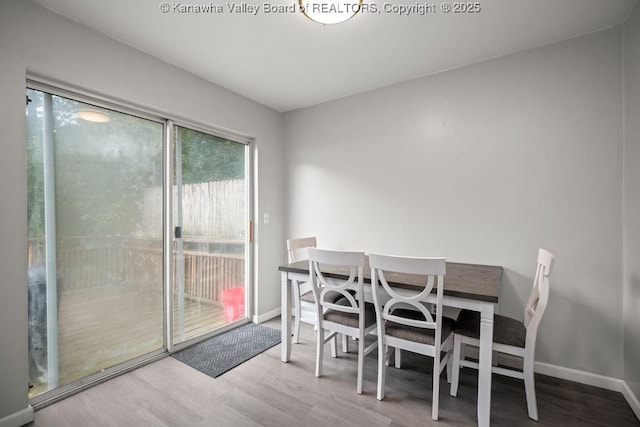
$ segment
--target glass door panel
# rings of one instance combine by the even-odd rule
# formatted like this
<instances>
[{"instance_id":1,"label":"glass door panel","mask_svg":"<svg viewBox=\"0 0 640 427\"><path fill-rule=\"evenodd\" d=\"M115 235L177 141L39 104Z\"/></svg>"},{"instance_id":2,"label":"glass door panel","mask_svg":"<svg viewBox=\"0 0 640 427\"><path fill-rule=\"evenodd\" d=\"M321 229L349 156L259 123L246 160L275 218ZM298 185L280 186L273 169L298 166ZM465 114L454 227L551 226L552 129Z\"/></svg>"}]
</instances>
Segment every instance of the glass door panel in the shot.
<instances>
[{"instance_id":1,"label":"glass door panel","mask_svg":"<svg viewBox=\"0 0 640 427\"><path fill-rule=\"evenodd\" d=\"M248 247L248 196L246 175L247 165L247 145L181 126L174 126L176 156L174 176L174 220L175 226L173 305L173 342L178 343L203 335L228 324L246 319L246 284L245 269Z\"/></svg>"},{"instance_id":2,"label":"glass door panel","mask_svg":"<svg viewBox=\"0 0 640 427\"><path fill-rule=\"evenodd\" d=\"M29 376L31 396L74 382L103 370L163 348L163 336L162 187L163 124L158 122L98 107L29 88L27 110L28 138L28 278L29 310Z\"/></svg>"}]
</instances>

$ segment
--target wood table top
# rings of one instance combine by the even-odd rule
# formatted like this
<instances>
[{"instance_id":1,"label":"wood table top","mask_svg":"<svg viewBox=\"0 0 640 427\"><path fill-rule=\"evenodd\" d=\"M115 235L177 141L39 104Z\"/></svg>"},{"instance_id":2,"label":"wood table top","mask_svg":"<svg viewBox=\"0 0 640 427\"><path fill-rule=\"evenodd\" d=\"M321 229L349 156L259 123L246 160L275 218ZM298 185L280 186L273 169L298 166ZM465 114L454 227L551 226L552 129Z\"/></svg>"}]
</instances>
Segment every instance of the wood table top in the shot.
<instances>
[{"instance_id":1,"label":"wood table top","mask_svg":"<svg viewBox=\"0 0 640 427\"><path fill-rule=\"evenodd\" d=\"M499 295L503 270L502 266L494 266L452 262L446 261L446 274L444 278L444 295L497 303ZM422 286L425 276L409 274L395 273L388 272L384 274L389 283L399 287ZM279 266L279 271L309 274L309 260L302 260L296 262ZM348 277L348 269L332 266L322 270L326 275L341 278ZM371 273L367 256L364 271L364 283L371 283Z\"/></svg>"}]
</instances>

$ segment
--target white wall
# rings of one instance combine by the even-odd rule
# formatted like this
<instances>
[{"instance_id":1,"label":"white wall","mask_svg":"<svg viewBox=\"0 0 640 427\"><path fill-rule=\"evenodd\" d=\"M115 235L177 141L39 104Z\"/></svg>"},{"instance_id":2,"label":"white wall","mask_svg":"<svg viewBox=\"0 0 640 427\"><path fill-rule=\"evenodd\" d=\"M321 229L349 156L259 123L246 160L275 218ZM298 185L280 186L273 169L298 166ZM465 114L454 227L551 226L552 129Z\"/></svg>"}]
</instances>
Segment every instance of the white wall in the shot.
<instances>
[{"instance_id":1,"label":"white wall","mask_svg":"<svg viewBox=\"0 0 640 427\"><path fill-rule=\"evenodd\" d=\"M2 138L0 145L0 237L3 243L0 260L0 394L0 419L27 407L27 333L26 226L25 82L27 72L39 74L64 83L172 115L233 130L256 138L258 179L257 194L257 210L259 219L265 211L270 213L270 225L257 224L256 237L258 315L278 309L280 302L278 266L282 260L282 134L282 115L265 107L110 39L27 1L0 0L0 134Z\"/></svg>"},{"instance_id":2,"label":"white wall","mask_svg":"<svg viewBox=\"0 0 640 427\"><path fill-rule=\"evenodd\" d=\"M324 247L427 256L444 256L450 260L502 265L505 269L499 312L520 318L533 279L538 247L545 247L556 254L557 260L551 280L550 304L540 327L536 360L622 379L623 358L621 273L622 187L622 30L618 28L512 55L285 114L284 128L285 238L314 234Z\"/></svg>"},{"instance_id":3,"label":"white wall","mask_svg":"<svg viewBox=\"0 0 640 427\"><path fill-rule=\"evenodd\" d=\"M624 187L625 208L624 213L624 299L625 303L624 312L624 379L635 396L640 398L640 6L636 6L634 11L625 26L625 133L624 170L625 174Z\"/></svg>"},{"instance_id":4,"label":"white wall","mask_svg":"<svg viewBox=\"0 0 640 427\"><path fill-rule=\"evenodd\" d=\"M19 59L6 54L0 48L0 104L2 105L0 117L0 188L0 247L0 419L23 410L27 407L28 382L27 377L27 355L28 351L27 332L26 237L26 185L20 187L21 191L17 191L13 184L25 182L26 171L25 152L26 130L24 119L24 66Z\"/></svg>"}]
</instances>

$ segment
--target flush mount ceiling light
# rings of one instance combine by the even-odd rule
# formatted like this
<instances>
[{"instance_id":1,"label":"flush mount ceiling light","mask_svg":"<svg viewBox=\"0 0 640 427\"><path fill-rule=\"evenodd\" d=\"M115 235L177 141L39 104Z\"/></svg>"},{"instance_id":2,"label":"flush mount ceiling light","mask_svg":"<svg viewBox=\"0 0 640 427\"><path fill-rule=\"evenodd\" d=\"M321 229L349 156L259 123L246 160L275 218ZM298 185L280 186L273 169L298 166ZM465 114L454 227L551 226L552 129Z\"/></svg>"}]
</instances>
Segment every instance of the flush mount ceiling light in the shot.
<instances>
[{"instance_id":1,"label":"flush mount ceiling light","mask_svg":"<svg viewBox=\"0 0 640 427\"><path fill-rule=\"evenodd\" d=\"M301 11L311 20L321 24L335 24L343 22L351 18L360 11L362 4L362 0L343 0L339 1L331 0L298 0Z\"/></svg>"},{"instance_id":2,"label":"flush mount ceiling light","mask_svg":"<svg viewBox=\"0 0 640 427\"><path fill-rule=\"evenodd\" d=\"M109 122L110 118L108 114L102 111L97 110L93 109L80 109L76 111L76 115L80 118L89 122L102 123Z\"/></svg>"}]
</instances>

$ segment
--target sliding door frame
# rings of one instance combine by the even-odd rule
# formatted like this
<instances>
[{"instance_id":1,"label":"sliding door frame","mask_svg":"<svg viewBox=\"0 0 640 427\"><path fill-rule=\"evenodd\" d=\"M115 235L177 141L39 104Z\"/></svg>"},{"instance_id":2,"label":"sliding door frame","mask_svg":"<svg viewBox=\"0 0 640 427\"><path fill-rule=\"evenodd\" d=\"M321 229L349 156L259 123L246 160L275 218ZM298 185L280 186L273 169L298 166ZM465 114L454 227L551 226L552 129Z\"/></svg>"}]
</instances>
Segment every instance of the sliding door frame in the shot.
<instances>
[{"instance_id":1,"label":"sliding door frame","mask_svg":"<svg viewBox=\"0 0 640 427\"><path fill-rule=\"evenodd\" d=\"M178 125L209 134L245 145L246 216L247 234L245 253L245 280L246 294L245 309L247 317L244 322L249 322L254 316L254 300L256 291L254 275L255 265L254 251L255 197L254 190L255 186L256 166L254 162L255 142L253 137L213 125L185 119L159 110L155 110L113 97L103 95L93 91L66 84L34 73L27 73L25 88L37 90L155 122L163 125L163 204L163 284L163 348L148 353L72 382L41 393L29 399L30 405L37 409L48 405L103 382L162 358L176 351L237 326L240 322L235 322L205 334L175 345L172 341L173 321L173 303L172 280L174 276L173 257L174 237L173 198L174 128Z\"/></svg>"},{"instance_id":2,"label":"sliding door frame","mask_svg":"<svg viewBox=\"0 0 640 427\"><path fill-rule=\"evenodd\" d=\"M167 350L172 353L251 321L254 316L253 303L256 291L254 284L254 227L254 173L255 169L253 152L255 148L253 138L248 136L222 129L186 120L167 120L165 137L170 143L166 149L167 160L165 164L167 168L165 172L165 198L166 202L164 214L169 216L165 223L166 240L167 244L165 262L166 275L165 279L166 305L170 308L166 311L167 319L167 327L164 332L168 334L166 341ZM172 334L175 321L173 314L173 306L172 277L174 277L173 249L175 245L175 227L173 191L173 185L179 184L173 181L173 172L177 165L175 164L176 142L174 136L176 127L186 128L243 145L245 152L245 197L247 205L244 221L246 225L247 235L245 242L245 261L244 265L245 289L245 319L225 325L208 332L186 340L175 343Z\"/></svg>"}]
</instances>

